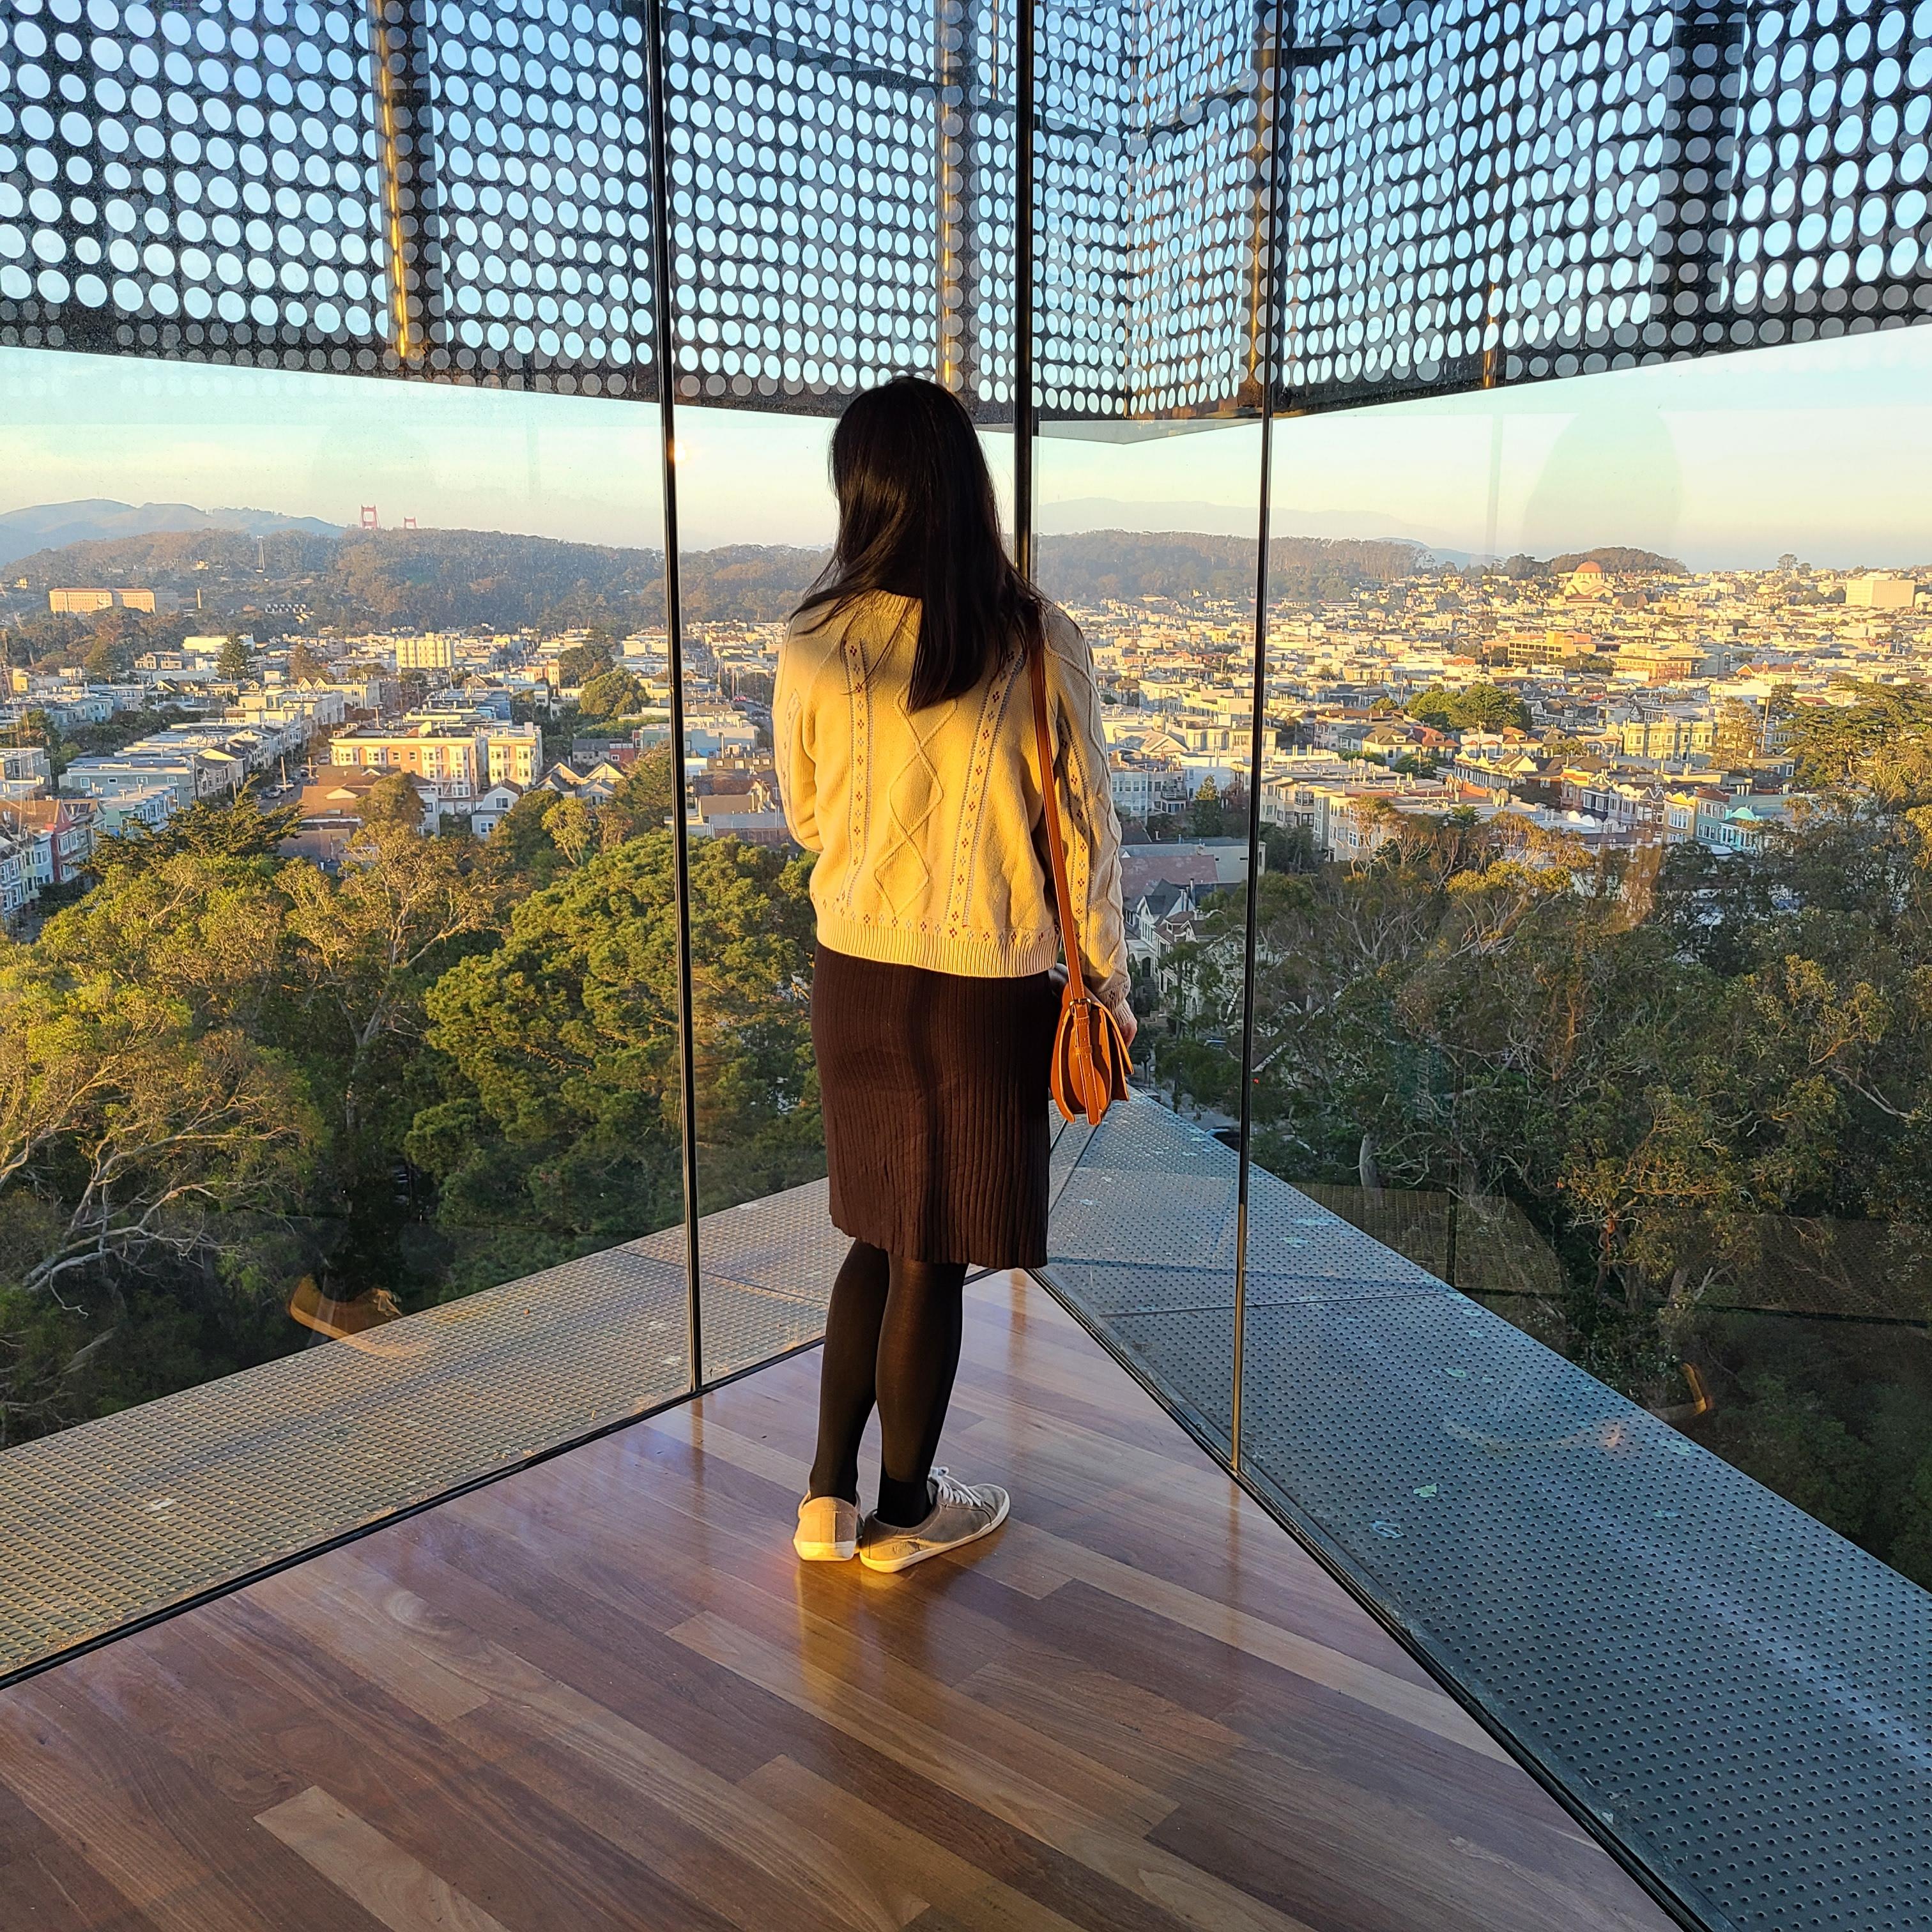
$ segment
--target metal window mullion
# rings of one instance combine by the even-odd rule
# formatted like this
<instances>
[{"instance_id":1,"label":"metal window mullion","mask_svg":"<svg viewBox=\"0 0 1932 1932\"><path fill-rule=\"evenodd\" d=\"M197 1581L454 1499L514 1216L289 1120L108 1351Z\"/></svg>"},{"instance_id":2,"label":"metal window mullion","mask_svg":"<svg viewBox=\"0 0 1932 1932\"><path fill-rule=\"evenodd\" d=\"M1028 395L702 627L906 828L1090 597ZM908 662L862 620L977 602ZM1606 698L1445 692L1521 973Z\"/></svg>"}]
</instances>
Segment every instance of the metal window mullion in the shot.
<instances>
[{"instance_id":1,"label":"metal window mullion","mask_svg":"<svg viewBox=\"0 0 1932 1932\"><path fill-rule=\"evenodd\" d=\"M655 298L653 315L662 466L662 530L674 797L672 820L680 1082L680 1142L684 1191L688 1361L692 1394L704 1390L691 909L687 817L687 787L674 412L674 318L670 281L662 8L660 0L646 0L650 134L651 238Z\"/></svg>"},{"instance_id":2,"label":"metal window mullion","mask_svg":"<svg viewBox=\"0 0 1932 1932\"><path fill-rule=\"evenodd\" d=\"M1014 446L1013 523L1016 560L1022 573L1030 579L1034 567L1033 494L1034 350L1034 279L1035 36L1035 0L1019 0L1016 20L1015 178L1013 418Z\"/></svg>"},{"instance_id":3,"label":"metal window mullion","mask_svg":"<svg viewBox=\"0 0 1932 1932\"><path fill-rule=\"evenodd\" d=\"M1281 125L1286 94L1280 83L1285 69L1278 58L1264 61L1256 110L1262 119L1266 216L1262 225L1264 255L1258 279L1270 308L1262 328L1262 361L1258 387L1262 402L1250 745L1250 781L1244 944L1240 1117L1234 1268L1229 1456L1238 1472L1240 1463L1252 1118L1252 1101L1262 781L1262 744L1264 728L1275 352L1280 322L1273 312L1279 290L1276 266L1283 140ZM1278 51L1282 44L1282 0L1273 0L1265 13L1270 31L1268 46Z\"/></svg>"}]
</instances>

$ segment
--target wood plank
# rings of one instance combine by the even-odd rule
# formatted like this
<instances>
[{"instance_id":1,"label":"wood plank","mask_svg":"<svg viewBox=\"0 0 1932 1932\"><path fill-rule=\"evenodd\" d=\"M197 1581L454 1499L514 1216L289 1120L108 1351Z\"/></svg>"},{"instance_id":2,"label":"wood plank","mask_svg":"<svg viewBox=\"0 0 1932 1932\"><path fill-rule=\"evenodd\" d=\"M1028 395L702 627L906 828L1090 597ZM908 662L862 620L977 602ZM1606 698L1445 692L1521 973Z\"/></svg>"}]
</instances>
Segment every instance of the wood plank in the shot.
<instances>
[{"instance_id":1,"label":"wood plank","mask_svg":"<svg viewBox=\"0 0 1932 1932\"><path fill-rule=\"evenodd\" d=\"M154 1932L155 1922L140 1912L67 1843L50 1832L43 1841L0 1864L0 1900L5 1901L0 1919L10 1932Z\"/></svg>"},{"instance_id":2,"label":"wood plank","mask_svg":"<svg viewBox=\"0 0 1932 1932\"><path fill-rule=\"evenodd\" d=\"M1160 1842L1193 1862L1238 1860L1250 1883L1275 1904L1324 1927L1426 1924L1448 1932L1620 1932L1650 1922L1651 1906L1633 1881L1612 1867L1588 1888L1568 1885L1466 1839L1433 1840L1402 1829L1381 1807L1343 1816L1309 1786L1286 1780L1268 1786L1250 1778L1241 1787L1250 1802L1238 1812L1217 1808L1211 1801L1178 1813L1157 1834Z\"/></svg>"},{"instance_id":3,"label":"wood plank","mask_svg":"<svg viewBox=\"0 0 1932 1932\"><path fill-rule=\"evenodd\" d=\"M1329 1689L1483 1757L1514 1766L1502 1748L1435 1686L1413 1684L1252 1612L1137 1570L1066 1538L1054 1536L1023 1521L1009 1524L1006 1533L1043 1564L1058 1564L1069 1580L1078 1581Z\"/></svg>"},{"instance_id":4,"label":"wood plank","mask_svg":"<svg viewBox=\"0 0 1932 1932\"><path fill-rule=\"evenodd\" d=\"M392 1586L370 1594L388 1621L386 1634L400 1658L438 1667L482 1692L476 1706L491 1706L488 1723L450 1726L459 1737L472 1728L524 1741L531 1750L504 1761L523 1782L572 1810L588 1828L656 1868L662 1844L638 1823L634 1808L640 1802L667 1814L730 1858L710 1857L696 1876L699 1894L733 1922L752 1929L778 1922L800 1929L852 1926L863 1932L896 1932L902 1922L876 1906L867 1874L724 1778L591 1699L551 1678L532 1663L442 1618L414 1594ZM765 1880L754 1911L741 1915L721 1893L730 1864ZM623 1802L606 1802L596 1791L558 1772L554 1753L574 1759L622 1791Z\"/></svg>"},{"instance_id":5,"label":"wood plank","mask_svg":"<svg viewBox=\"0 0 1932 1932\"><path fill-rule=\"evenodd\" d=\"M550 1804L492 1760L488 1739L432 1726L350 1670L316 1670L312 1654L246 1592L215 1607L224 1614L214 1644L205 1630L192 1660L174 1660L212 1724L222 1728L223 1748L239 1754L256 1750L293 1774L298 1787L317 1782L431 1869L460 1868L470 1895L514 1926L565 1922L578 1932L634 1932L634 1900L641 1884L651 1886L656 1932L722 1932L724 1920L582 1827L571 1808ZM221 1703L221 1685L238 1680L266 1729L261 1738L234 1727ZM290 1695L307 1697L308 1712L288 1706Z\"/></svg>"},{"instance_id":6,"label":"wood plank","mask_svg":"<svg viewBox=\"0 0 1932 1932\"><path fill-rule=\"evenodd\" d=\"M1108 1817L1094 1815L1017 1768L963 1745L886 1700L860 1690L818 1666L785 1654L708 1612L671 1633L677 1639L872 1744L921 1775L1084 1864L1199 1932L1310 1932L1306 1923L1253 1900L1240 1888L1148 1843Z\"/></svg>"},{"instance_id":7,"label":"wood plank","mask_svg":"<svg viewBox=\"0 0 1932 1932\"><path fill-rule=\"evenodd\" d=\"M745 1788L825 1841L836 1845L855 1863L903 1891L902 1924L910 1923L932 1906L943 1908L960 1925L995 1932L1070 1932L1069 1920L1001 1881L990 1881L979 1868L786 1757L780 1756L745 1780Z\"/></svg>"},{"instance_id":8,"label":"wood plank","mask_svg":"<svg viewBox=\"0 0 1932 1932\"><path fill-rule=\"evenodd\" d=\"M260 1814L255 1821L392 1932L506 1932L500 1921L468 1898L450 1882L397 1846L320 1786L311 1786Z\"/></svg>"},{"instance_id":9,"label":"wood plank","mask_svg":"<svg viewBox=\"0 0 1932 1932\"><path fill-rule=\"evenodd\" d=\"M308 1640L312 1645L430 1723L441 1726L466 1714L486 1699L472 1682L444 1669L436 1660L401 1657L388 1641L381 1594L392 1587L380 1577L364 1582L368 1573L326 1559L264 1580L250 1588L254 1600ZM353 1576L358 1588L374 1588L379 1600L366 1605L349 1583Z\"/></svg>"},{"instance_id":10,"label":"wood plank","mask_svg":"<svg viewBox=\"0 0 1932 1932\"><path fill-rule=\"evenodd\" d=\"M1279 1834L1276 1792L1286 1788L1322 1815L1322 1832L1335 1838L1334 1862L1347 1863L1362 1849L1400 1864L1420 1844L1454 1865L1451 1844L1460 1840L1558 1878L1583 1878L1603 1855L1579 1840L1573 1823L1513 1766L1493 1765L1338 1696L1076 1583L1040 1607L1029 1624L1051 1623L1063 1646L1086 1640L1090 1657L1148 1694L1175 1700L1191 1712L1220 1711L1225 1726L1241 1734L1238 1752L1208 1759L1162 1786L1215 1815L1240 1816L1251 1793L1257 1806L1256 1838ZM1121 1740L1047 1694L1034 1706L1033 1721L1046 1727L1072 1726L1096 1750L1125 1749L1128 1764L1144 1765L1146 1755L1133 1739ZM988 1606L995 1614L1010 1613L1010 1606L994 1599ZM976 1577L976 1594L990 1596Z\"/></svg>"},{"instance_id":11,"label":"wood plank","mask_svg":"<svg viewBox=\"0 0 1932 1932\"><path fill-rule=\"evenodd\" d=\"M326 1915L299 1875L300 1868L278 1849L250 1847L236 1814L202 1792L185 1764L139 1735L122 1729L110 1737L52 1672L0 1698L0 1778L119 1895L165 1932L349 1932L369 1922L352 1907Z\"/></svg>"},{"instance_id":12,"label":"wood plank","mask_svg":"<svg viewBox=\"0 0 1932 1932\"><path fill-rule=\"evenodd\" d=\"M1078 1740L1084 1750L1126 1774L1162 1790L1204 1765L1234 1757L1249 1742L1240 1732L1127 1680L1078 1662L1042 1646L1016 1643L1000 1658L976 1670L960 1687L968 1695L1015 1716L1064 1743Z\"/></svg>"},{"instance_id":13,"label":"wood plank","mask_svg":"<svg viewBox=\"0 0 1932 1932\"><path fill-rule=\"evenodd\" d=\"M1027 1594L1042 1598L1063 1582L1078 1580L1325 1686L1479 1754L1508 1762L1508 1754L1432 1684L1417 1684L1300 1635L1266 1618L1202 1595L1016 1518L974 1556L1004 1582L1018 1569ZM708 1459L721 1458L783 1489L802 1480L802 1465L786 1452L706 1419L692 1420L685 1411L671 1411L649 1419L645 1426ZM729 1508L704 1518L728 1534L742 1527L742 1520Z\"/></svg>"},{"instance_id":14,"label":"wood plank","mask_svg":"<svg viewBox=\"0 0 1932 1932\"><path fill-rule=\"evenodd\" d=\"M813 1444L818 1361L796 1358L62 1667L0 1699L0 1920L38 1932L326 1932L494 1926L527 1932L1654 1932L1664 1920L1606 1858L1048 1297L1026 1283L991 1277L969 1287L963 1370L942 1456L1011 1482L1019 1508L1000 1536L898 1578L793 1559L788 1535Z\"/></svg>"}]
</instances>

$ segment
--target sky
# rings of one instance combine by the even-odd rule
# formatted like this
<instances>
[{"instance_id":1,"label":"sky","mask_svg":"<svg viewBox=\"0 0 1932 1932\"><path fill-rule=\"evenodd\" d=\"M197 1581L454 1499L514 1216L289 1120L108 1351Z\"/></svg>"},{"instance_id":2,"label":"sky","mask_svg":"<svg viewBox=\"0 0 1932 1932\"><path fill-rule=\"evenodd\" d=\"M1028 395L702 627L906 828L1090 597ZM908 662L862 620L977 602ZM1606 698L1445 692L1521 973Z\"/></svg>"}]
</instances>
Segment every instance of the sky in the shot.
<instances>
[{"instance_id":1,"label":"sky","mask_svg":"<svg viewBox=\"0 0 1932 1932\"><path fill-rule=\"evenodd\" d=\"M1277 422L1272 526L1277 535L1407 536L1448 549L1501 555L1629 543L1682 556L1694 567L1763 566L1788 550L1820 564L1879 566L1932 561L1932 327L1756 351L1653 368ZM652 546L661 542L656 410L629 402L0 349L0 510L90 497L268 509L352 525L370 502L383 519ZM1048 434L1040 446L1036 489L1042 530L1106 527L1252 530L1258 486L1259 427L1246 423L1124 443ZM686 544L825 543L832 529L824 420L686 408L679 413L680 514ZM1010 438L985 439L1002 484L1010 474Z\"/></svg>"}]
</instances>

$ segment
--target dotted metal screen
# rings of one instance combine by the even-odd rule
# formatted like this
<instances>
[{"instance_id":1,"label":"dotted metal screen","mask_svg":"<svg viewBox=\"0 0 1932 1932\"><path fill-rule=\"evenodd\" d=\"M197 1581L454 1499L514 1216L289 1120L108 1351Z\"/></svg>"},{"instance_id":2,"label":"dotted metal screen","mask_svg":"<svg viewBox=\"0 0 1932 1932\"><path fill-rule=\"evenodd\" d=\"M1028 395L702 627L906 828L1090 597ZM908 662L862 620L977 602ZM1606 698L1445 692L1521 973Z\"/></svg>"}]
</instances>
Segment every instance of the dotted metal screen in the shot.
<instances>
[{"instance_id":1,"label":"dotted metal screen","mask_svg":"<svg viewBox=\"0 0 1932 1932\"><path fill-rule=\"evenodd\" d=\"M676 392L698 401L827 405L898 372L934 373L944 341L956 382L975 391L988 361L976 343L968 290L978 287L976 224L1012 199L1010 146L1004 180L989 180L982 142L987 104L1002 82L994 14L980 5L883 0L866 5L738 0L670 15L666 41L668 193L676 336ZM1003 68L1010 100L1011 56Z\"/></svg>"},{"instance_id":2,"label":"dotted metal screen","mask_svg":"<svg viewBox=\"0 0 1932 1932\"><path fill-rule=\"evenodd\" d=\"M1532 380L1904 324L1932 315L1926 188L1932 8L1817 0L1790 5L1676 5L1657 0L1501 5L1446 0L1398 10L1319 6L1301 11L1292 59L1282 226L1282 372L1286 400L1317 408L1424 391Z\"/></svg>"},{"instance_id":3,"label":"dotted metal screen","mask_svg":"<svg viewBox=\"0 0 1932 1932\"><path fill-rule=\"evenodd\" d=\"M467 7L422 0L11 0L0 15L0 343L631 394L650 362L649 166L640 24L618 7L538 0L478 0Z\"/></svg>"},{"instance_id":4,"label":"dotted metal screen","mask_svg":"<svg viewBox=\"0 0 1932 1932\"><path fill-rule=\"evenodd\" d=\"M1932 7L1855 0L1671 6L1668 0L1474 0L1279 9L1261 0L1037 0L1035 338L1042 412L1058 419L1250 412L1258 407L1262 317L1277 319L1278 404L1317 409L1901 324L1932 315L1928 192ZM0 342L647 396L656 390L647 20L638 0L11 0L0 15ZM1010 413L1016 9L997 0L703 0L663 11L668 224L679 392L711 404L824 412L891 373L936 370L989 418ZM1277 266L1269 289L1263 240L1274 194Z\"/></svg>"}]
</instances>

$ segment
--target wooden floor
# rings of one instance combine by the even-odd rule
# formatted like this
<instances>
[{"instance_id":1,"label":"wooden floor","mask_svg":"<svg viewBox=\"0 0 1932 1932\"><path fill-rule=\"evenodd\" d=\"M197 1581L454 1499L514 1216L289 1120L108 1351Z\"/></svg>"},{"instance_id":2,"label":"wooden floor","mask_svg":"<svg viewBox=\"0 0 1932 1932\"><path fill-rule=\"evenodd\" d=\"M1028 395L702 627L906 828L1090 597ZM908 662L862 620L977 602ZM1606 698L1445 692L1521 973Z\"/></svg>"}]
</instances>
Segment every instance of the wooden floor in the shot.
<instances>
[{"instance_id":1,"label":"wooden floor","mask_svg":"<svg viewBox=\"0 0 1932 1932\"><path fill-rule=\"evenodd\" d=\"M1528 1932L1664 1925L1663 1916L1037 1288L998 1276L970 1289L967 1354L943 1455L962 1474L1010 1484L1015 1518L994 1540L898 1577L794 1562L788 1538L809 1442L818 1357L800 1358L85 1658L0 1696L0 1922L10 1931L616 1932L640 1928L1020 1932L1196 1927L1204 1932Z\"/></svg>"}]
</instances>

